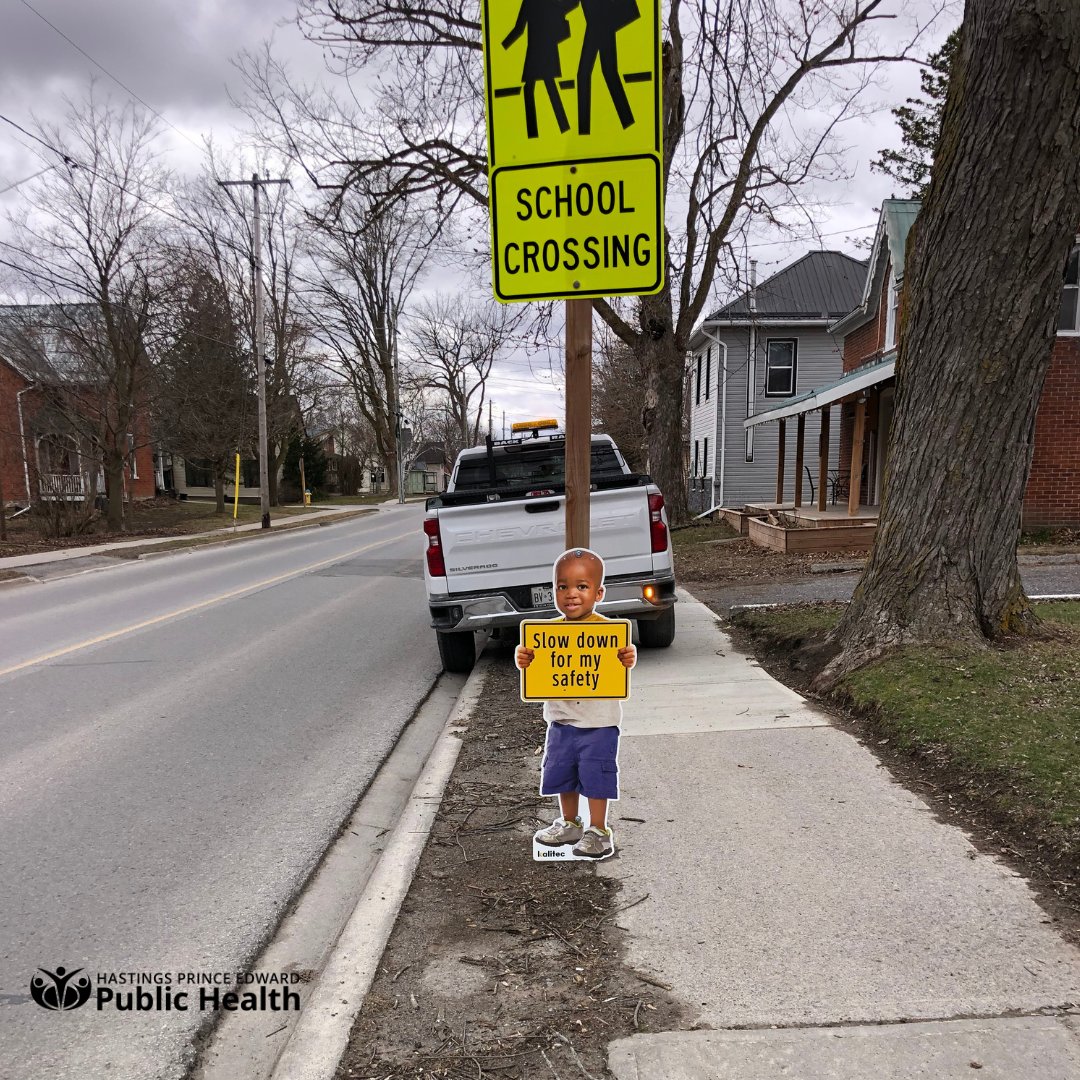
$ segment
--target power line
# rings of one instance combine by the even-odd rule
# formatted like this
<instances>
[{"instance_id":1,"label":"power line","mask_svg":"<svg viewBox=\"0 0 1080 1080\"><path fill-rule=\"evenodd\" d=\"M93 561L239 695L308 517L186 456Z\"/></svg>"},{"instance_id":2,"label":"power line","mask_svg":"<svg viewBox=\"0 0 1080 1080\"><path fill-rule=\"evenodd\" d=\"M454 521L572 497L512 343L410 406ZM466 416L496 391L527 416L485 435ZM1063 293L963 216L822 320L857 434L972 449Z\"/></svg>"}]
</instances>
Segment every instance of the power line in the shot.
<instances>
[{"instance_id":1,"label":"power line","mask_svg":"<svg viewBox=\"0 0 1080 1080\"><path fill-rule=\"evenodd\" d=\"M30 3L30 0L22 0L23 5L40 19L130 96L193 146L201 152L204 148L195 143L192 139L168 120L162 113L155 109L97 60L87 52L55 24Z\"/></svg>"}]
</instances>

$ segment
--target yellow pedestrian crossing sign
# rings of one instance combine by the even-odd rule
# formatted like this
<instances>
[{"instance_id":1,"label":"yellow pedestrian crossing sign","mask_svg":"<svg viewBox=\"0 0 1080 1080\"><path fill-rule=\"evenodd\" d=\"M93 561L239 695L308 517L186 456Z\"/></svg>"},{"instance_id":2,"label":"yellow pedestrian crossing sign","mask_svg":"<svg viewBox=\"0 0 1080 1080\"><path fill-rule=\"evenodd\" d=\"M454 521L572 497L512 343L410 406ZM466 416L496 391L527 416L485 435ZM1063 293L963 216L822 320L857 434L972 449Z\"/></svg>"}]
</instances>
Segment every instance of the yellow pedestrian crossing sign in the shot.
<instances>
[{"instance_id":1,"label":"yellow pedestrian crossing sign","mask_svg":"<svg viewBox=\"0 0 1080 1080\"><path fill-rule=\"evenodd\" d=\"M662 140L660 86L660 16L658 0L482 0L494 289L497 299L510 301L656 293L663 285Z\"/></svg>"}]
</instances>

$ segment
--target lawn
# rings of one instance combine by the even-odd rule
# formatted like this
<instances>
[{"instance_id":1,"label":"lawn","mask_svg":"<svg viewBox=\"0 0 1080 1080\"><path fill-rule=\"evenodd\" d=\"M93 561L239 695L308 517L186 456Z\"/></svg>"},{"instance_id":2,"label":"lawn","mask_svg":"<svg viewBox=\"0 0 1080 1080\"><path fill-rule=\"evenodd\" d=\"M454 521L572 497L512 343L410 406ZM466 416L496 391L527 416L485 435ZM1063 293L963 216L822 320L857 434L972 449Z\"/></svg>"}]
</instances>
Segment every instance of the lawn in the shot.
<instances>
[{"instance_id":1,"label":"lawn","mask_svg":"<svg viewBox=\"0 0 1080 1080\"><path fill-rule=\"evenodd\" d=\"M875 727L900 748L942 755L963 774L999 780L992 795L1004 813L1034 815L1053 826L1080 829L1080 602L1055 602L1037 605L1038 613L1056 633L1045 640L1014 641L1002 647L976 649L957 646L907 649L858 671L842 682L839 695L873 718ZM736 621L774 655L795 648L801 640L819 639L836 623L842 609L838 604L751 610L739 614Z\"/></svg>"},{"instance_id":2,"label":"lawn","mask_svg":"<svg viewBox=\"0 0 1080 1080\"><path fill-rule=\"evenodd\" d=\"M123 533L109 533L103 517L99 517L88 530L78 535L56 538L43 534L36 521L27 515L7 521L7 541L0 541L0 557L146 537L181 536L231 527L234 523L231 504L224 515L216 514L213 502L183 501L160 498L137 503L129 510L127 528ZM240 504L235 525L242 525L260 521L261 514L259 505ZM271 508L271 519L301 516L313 510L297 504Z\"/></svg>"}]
</instances>

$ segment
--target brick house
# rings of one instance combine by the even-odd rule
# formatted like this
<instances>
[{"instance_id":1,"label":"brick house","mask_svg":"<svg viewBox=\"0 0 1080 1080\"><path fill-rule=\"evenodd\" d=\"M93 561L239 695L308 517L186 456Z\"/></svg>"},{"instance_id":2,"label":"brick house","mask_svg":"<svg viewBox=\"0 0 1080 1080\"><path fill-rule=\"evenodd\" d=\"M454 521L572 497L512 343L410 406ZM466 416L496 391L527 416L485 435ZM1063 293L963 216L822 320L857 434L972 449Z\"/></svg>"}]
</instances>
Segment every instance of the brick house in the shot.
<instances>
[{"instance_id":1,"label":"brick house","mask_svg":"<svg viewBox=\"0 0 1080 1080\"><path fill-rule=\"evenodd\" d=\"M5 503L25 506L38 501L78 501L93 493L104 494L105 482L99 460L87 432L93 425L73 422L70 411L83 402L87 419L101 408L97 390L86 381L85 370L54 330L56 307L21 305L0 307L0 479ZM127 437L128 450L124 478L124 494L127 499L151 498L155 493L155 469L146 414L138 414ZM63 312L65 318L95 318L97 309L92 305L68 305Z\"/></svg>"},{"instance_id":2,"label":"brick house","mask_svg":"<svg viewBox=\"0 0 1080 1080\"><path fill-rule=\"evenodd\" d=\"M824 415L839 407L839 462L840 494L848 506L848 516L875 519L881 493L895 387L896 336L907 239L921 205L917 200L890 199L883 202L860 304L828 328L842 350L843 377L806 394L788 407L765 410L744 421L747 429L813 411L820 412L826 428L830 424ZM1023 510L1023 527L1080 526L1080 244L1072 250L1064 281L1058 331L1037 417L1033 459Z\"/></svg>"}]
</instances>

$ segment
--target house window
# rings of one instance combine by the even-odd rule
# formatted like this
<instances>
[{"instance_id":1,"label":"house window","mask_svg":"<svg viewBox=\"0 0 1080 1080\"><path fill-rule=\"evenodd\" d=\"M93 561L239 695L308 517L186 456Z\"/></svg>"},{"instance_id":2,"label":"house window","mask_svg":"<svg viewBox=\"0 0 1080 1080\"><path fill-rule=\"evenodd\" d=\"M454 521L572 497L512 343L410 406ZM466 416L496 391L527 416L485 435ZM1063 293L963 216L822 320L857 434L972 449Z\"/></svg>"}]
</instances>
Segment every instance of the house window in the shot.
<instances>
[{"instance_id":1,"label":"house window","mask_svg":"<svg viewBox=\"0 0 1080 1080\"><path fill-rule=\"evenodd\" d=\"M212 462L208 459L197 459L191 458L184 461L186 487L214 487L214 482Z\"/></svg>"},{"instance_id":2,"label":"house window","mask_svg":"<svg viewBox=\"0 0 1080 1080\"><path fill-rule=\"evenodd\" d=\"M890 273L887 301L886 323L884 349L888 350L894 348L896 344L896 336L898 313L899 297L900 291L895 276Z\"/></svg>"},{"instance_id":3,"label":"house window","mask_svg":"<svg viewBox=\"0 0 1080 1080\"><path fill-rule=\"evenodd\" d=\"M711 356L712 350L711 347L707 349L705 356L706 361L705 368L705 399L707 402L710 398L711 378Z\"/></svg>"},{"instance_id":4,"label":"house window","mask_svg":"<svg viewBox=\"0 0 1080 1080\"><path fill-rule=\"evenodd\" d=\"M703 444L703 451L702 476L708 476L711 474L711 466L709 458L709 439L706 437Z\"/></svg>"},{"instance_id":5,"label":"house window","mask_svg":"<svg viewBox=\"0 0 1080 1080\"><path fill-rule=\"evenodd\" d=\"M1063 289L1058 328L1059 332L1072 333L1080 333L1080 244L1072 249L1067 265Z\"/></svg>"},{"instance_id":6,"label":"house window","mask_svg":"<svg viewBox=\"0 0 1080 1080\"><path fill-rule=\"evenodd\" d=\"M794 394L796 385L797 347L797 339L768 339L767 344L765 391L765 397L790 396Z\"/></svg>"},{"instance_id":7,"label":"house window","mask_svg":"<svg viewBox=\"0 0 1080 1080\"><path fill-rule=\"evenodd\" d=\"M135 436L130 432L127 436L128 460L129 474L132 479L138 479L137 462L135 443Z\"/></svg>"},{"instance_id":8,"label":"house window","mask_svg":"<svg viewBox=\"0 0 1080 1080\"><path fill-rule=\"evenodd\" d=\"M695 399L695 405L700 404L701 394L702 359L700 353L696 358Z\"/></svg>"},{"instance_id":9,"label":"house window","mask_svg":"<svg viewBox=\"0 0 1080 1080\"><path fill-rule=\"evenodd\" d=\"M241 459L241 487L256 488L260 487L259 463L257 458Z\"/></svg>"},{"instance_id":10,"label":"house window","mask_svg":"<svg viewBox=\"0 0 1080 1080\"><path fill-rule=\"evenodd\" d=\"M696 478L699 474L699 440L694 440L694 448L693 463L692 476Z\"/></svg>"}]
</instances>

